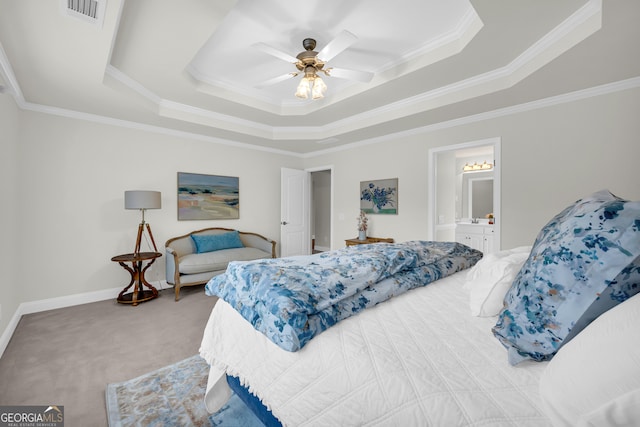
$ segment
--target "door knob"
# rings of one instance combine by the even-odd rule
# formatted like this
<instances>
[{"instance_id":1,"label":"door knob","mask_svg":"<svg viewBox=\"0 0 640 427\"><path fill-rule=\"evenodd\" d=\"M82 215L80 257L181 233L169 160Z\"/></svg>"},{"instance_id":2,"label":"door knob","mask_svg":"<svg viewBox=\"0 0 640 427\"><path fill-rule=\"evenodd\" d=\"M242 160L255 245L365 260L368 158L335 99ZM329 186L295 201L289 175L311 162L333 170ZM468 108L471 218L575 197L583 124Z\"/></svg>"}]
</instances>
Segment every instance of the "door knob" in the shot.
<instances>
[{"instance_id":1,"label":"door knob","mask_svg":"<svg viewBox=\"0 0 640 427\"><path fill-rule=\"evenodd\" d=\"M286 225L289 223L285 221L283 221L282 220L281 225Z\"/></svg>"}]
</instances>

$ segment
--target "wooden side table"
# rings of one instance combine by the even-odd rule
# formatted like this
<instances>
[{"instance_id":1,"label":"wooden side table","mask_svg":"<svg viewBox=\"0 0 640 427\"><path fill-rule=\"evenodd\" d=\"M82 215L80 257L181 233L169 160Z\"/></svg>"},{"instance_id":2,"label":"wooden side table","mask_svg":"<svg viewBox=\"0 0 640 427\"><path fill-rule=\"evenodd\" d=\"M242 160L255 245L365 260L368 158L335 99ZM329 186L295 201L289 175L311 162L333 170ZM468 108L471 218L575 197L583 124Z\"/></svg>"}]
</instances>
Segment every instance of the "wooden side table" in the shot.
<instances>
[{"instance_id":1,"label":"wooden side table","mask_svg":"<svg viewBox=\"0 0 640 427\"><path fill-rule=\"evenodd\" d=\"M385 238L367 237L366 240L359 240L358 238L350 239L345 240L346 246L350 246L363 244L380 243L394 243L394 239L392 238Z\"/></svg>"},{"instance_id":2,"label":"wooden side table","mask_svg":"<svg viewBox=\"0 0 640 427\"><path fill-rule=\"evenodd\" d=\"M145 271L154 263L156 259L163 255L158 252L141 252L139 253L132 253L114 256L111 260L118 263L131 274L131 281L120 293L117 298L118 303L131 304L135 306L142 302L158 297L158 290L145 280ZM130 289L133 285L133 291L130 293L125 293ZM142 287L145 286L150 289L146 290ZM131 264L130 268L127 263Z\"/></svg>"}]
</instances>

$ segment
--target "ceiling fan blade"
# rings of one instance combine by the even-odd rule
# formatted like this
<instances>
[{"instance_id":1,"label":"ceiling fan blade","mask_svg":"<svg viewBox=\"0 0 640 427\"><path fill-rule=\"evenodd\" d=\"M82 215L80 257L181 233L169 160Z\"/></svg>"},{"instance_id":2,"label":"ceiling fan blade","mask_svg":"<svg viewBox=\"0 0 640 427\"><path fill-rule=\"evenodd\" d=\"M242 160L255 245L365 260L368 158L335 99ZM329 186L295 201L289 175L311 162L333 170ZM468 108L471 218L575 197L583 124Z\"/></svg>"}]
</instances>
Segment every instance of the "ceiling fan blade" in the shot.
<instances>
[{"instance_id":1,"label":"ceiling fan blade","mask_svg":"<svg viewBox=\"0 0 640 427\"><path fill-rule=\"evenodd\" d=\"M358 38L352 33L346 30L343 30L318 53L317 57L324 62L328 62L329 61L357 41Z\"/></svg>"},{"instance_id":2,"label":"ceiling fan blade","mask_svg":"<svg viewBox=\"0 0 640 427\"><path fill-rule=\"evenodd\" d=\"M329 76L334 77L357 81L365 83L369 83L375 74L370 72L336 68L328 68L330 69L324 70Z\"/></svg>"},{"instance_id":3,"label":"ceiling fan blade","mask_svg":"<svg viewBox=\"0 0 640 427\"><path fill-rule=\"evenodd\" d=\"M291 55L280 50L261 42L254 44L254 47L266 53L275 57L283 60L287 62L294 63L298 62L297 58Z\"/></svg>"},{"instance_id":4,"label":"ceiling fan blade","mask_svg":"<svg viewBox=\"0 0 640 427\"><path fill-rule=\"evenodd\" d=\"M265 87L270 86L285 80L295 77L299 73L294 72L290 73L289 73L275 77L257 84L254 87L261 89Z\"/></svg>"}]
</instances>

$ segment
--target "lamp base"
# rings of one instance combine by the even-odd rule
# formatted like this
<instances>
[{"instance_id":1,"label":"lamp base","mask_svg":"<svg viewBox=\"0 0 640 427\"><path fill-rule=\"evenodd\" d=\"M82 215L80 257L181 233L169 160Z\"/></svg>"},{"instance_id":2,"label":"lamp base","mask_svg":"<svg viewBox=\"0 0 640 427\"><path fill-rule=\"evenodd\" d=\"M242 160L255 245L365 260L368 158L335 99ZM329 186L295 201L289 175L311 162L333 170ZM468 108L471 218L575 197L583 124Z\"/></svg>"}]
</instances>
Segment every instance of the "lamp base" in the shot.
<instances>
[{"instance_id":1,"label":"lamp base","mask_svg":"<svg viewBox=\"0 0 640 427\"><path fill-rule=\"evenodd\" d=\"M136 243L134 251L135 254L139 254L140 252L141 241L142 235L144 232L144 227L146 224L146 228L152 243L154 251L157 252L157 248L149 223L144 222L144 219L139 225L137 235Z\"/></svg>"}]
</instances>

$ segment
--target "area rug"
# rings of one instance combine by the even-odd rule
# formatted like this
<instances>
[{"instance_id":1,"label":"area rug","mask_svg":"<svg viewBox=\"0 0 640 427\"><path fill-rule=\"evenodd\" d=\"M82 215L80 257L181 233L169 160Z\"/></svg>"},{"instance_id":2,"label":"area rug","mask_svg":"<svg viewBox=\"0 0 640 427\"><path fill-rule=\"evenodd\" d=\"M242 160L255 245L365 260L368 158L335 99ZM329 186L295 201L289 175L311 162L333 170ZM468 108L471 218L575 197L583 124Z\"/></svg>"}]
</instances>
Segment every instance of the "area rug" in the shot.
<instances>
[{"instance_id":1,"label":"area rug","mask_svg":"<svg viewBox=\"0 0 640 427\"><path fill-rule=\"evenodd\" d=\"M174 364L124 382L109 384L106 390L106 402L109 427L158 427L162 426L197 427L219 426L226 427L261 427L264 425L235 394L217 414L208 414L204 406L204 393L206 388L209 366L198 354L197 355Z\"/></svg>"}]
</instances>

